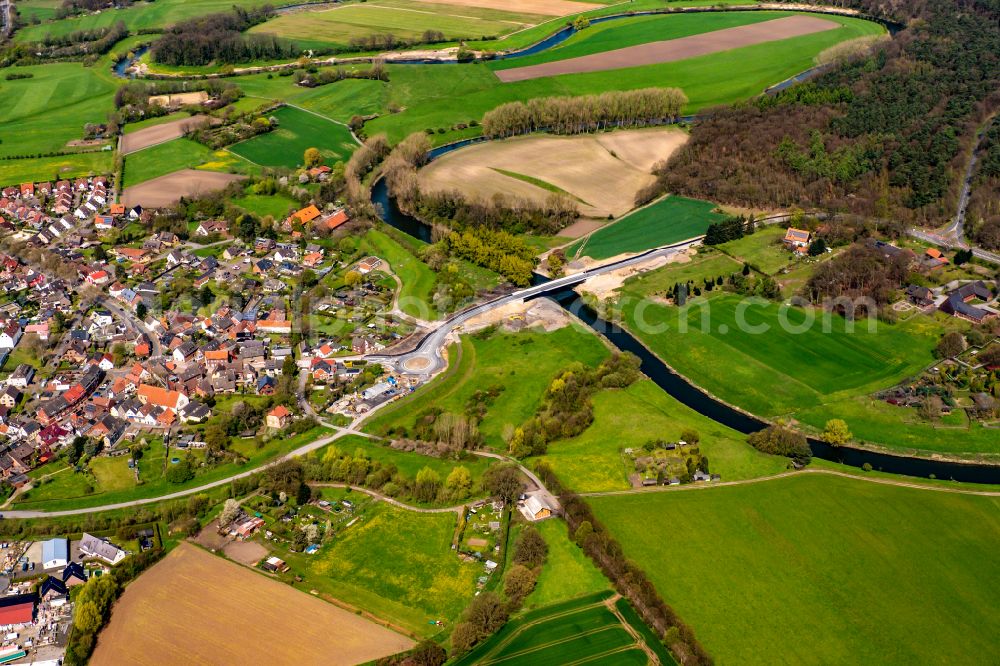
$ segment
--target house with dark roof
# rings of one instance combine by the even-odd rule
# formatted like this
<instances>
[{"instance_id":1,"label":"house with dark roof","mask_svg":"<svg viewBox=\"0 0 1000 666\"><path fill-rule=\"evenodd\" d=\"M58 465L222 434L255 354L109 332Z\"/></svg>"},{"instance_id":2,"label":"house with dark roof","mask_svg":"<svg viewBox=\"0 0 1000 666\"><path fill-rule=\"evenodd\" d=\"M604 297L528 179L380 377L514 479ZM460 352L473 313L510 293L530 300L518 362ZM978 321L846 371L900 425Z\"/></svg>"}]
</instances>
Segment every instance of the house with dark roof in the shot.
<instances>
[{"instance_id":1,"label":"house with dark roof","mask_svg":"<svg viewBox=\"0 0 1000 666\"><path fill-rule=\"evenodd\" d=\"M998 317L998 311L991 309L971 304L974 301L989 302L993 297L991 290L983 281L979 280L965 284L950 292L940 309L947 313L976 323L980 323Z\"/></svg>"}]
</instances>

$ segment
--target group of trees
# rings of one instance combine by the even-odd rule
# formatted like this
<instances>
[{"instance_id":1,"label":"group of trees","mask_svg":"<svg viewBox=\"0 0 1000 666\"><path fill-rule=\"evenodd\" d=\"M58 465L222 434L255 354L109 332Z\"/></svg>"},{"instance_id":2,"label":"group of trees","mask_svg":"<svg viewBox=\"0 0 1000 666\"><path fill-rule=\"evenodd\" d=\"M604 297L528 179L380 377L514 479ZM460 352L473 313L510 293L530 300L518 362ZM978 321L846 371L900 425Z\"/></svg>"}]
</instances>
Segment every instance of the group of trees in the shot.
<instances>
[{"instance_id":1,"label":"group of trees","mask_svg":"<svg viewBox=\"0 0 1000 666\"><path fill-rule=\"evenodd\" d=\"M679 663L691 665L711 664L712 660L696 638L693 632L670 606L665 603L643 570L626 558L621 544L615 540L593 513L589 504L582 498L565 490L550 467L542 462L536 466L536 472L548 489L559 495L569 532L584 552L601 570L623 597L627 598L642 619L670 648Z\"/></svg>"},{"instance_id":2,"label":"group of trees","mask_svg":"<svg viewBox=\"0 0 1000 666\"><path fill-rule=\"evenodd\" d=\"M771 425L757 432L750 434L747 439L748 443L759 451L770 454L784 456L790 458L795 462L803 465L808 464L811 458L811 451L805 436L796 431L781 425Z\"/></svg>"},{"instance_id":3,"label":"group of trees","mask_svg":"<svg viewBox=\"0 0 1000 666\"><path fill-rule=\"evenodd\" d=\"M108 133L117 133L119 127L127 123L169 114L172 110L165 106L149 102L150 97L160 95L199 91L204 90L220 107L230 104L243 97L243 91L234 83L217 79L211 79L197 82L177 81L128 81L117 89L114 97L115 111L108 116ZM199 105L191 105L184 109L191 113L197 113L205 110Z\"/></svg>"},{"instance_id":4,"label":"group of trees","mask_svg":"<svg viewBox=\"0 0 1000 666\"><path fill-rule=\"evenodd\" d=\"M891 301L894 292L900 288L908 276L908 258L902 254L888 257L875 247L865 244L858 244L849 248L831 260L820 264L808 281L805 292L813 303L832 303L847 316L877 314L869 311L871 305L882 307Z\"/></svg>"},{"instance_id":5,"label":"group of trees","mask_svg":"<svg viewBox=\"0 0 1000 666\"><path fill-rule=\"evenodd\" d=\"M757 223L755 218L752 214L748 216L741 215L729 217L722 221L710 224L706 231L704 245L717 245L753 234L757 229Z\"/></svg>"},{"instance_id":6,"label":"group of trees","mask_svg":"<svg viewBox=\"0 0 1000 666\"><path fill-rule=\"evenodd\" d=\"M109 52L113 46L129 34L128 30L124 22L118 21L109 26L85 30L79 30L64 34L47 34L40 43L36 45L36 54L49 58L66 58L83 55L102 55Z\"/></svg>"},{"instance_id":7,"label":"group of trees","mask_svg":"<svg viewBox=\"0 0 1000 666\"><path fill-rule=\"evenodd\" d=\"M63 662L67 666L82 666L87 663L96 644L97 635L110 618L112 606L123 590L125 585L160 559L164 553L160 547L139 553L135 553L113 569L108 575L92 577L76 594L73 615L73 624L68 637L66 651Z\"/></svg>"},{"instance_id":8,"label":"group of trees","mask_svg":"<svg viewBox=\"0 0 1000 666\"><path fill-rule=\"evenodd\" d=\"M510 566L505 573L503 583L503 596L491 591L480 593L465 610L460 621L453 630L451 636L452 646L457 653L463 653L501 628L510 616L521 608L524 600L533 590L548 553L548 546L536 527L529 525L522 529L515 544Z\"/></svg>"},{"instance_id":9,"label":"group of trees","mask_svg":"<svg viewBox=\"0 0 1000 666\"><path fill-rule=\"evenodd\" d=\"M698 122L688 143L659 175L663 189L735 204L756 207L800 205L912 222L936 222L954 208L965 152L975 139L976 130L1000 99L1000 8L994 0L903 0L889 5L872 0L835 0L834 4L859 9L908 25L891 40L873 44L872 51L847 58L806 86L795 86L770 97L713 110Z\"/></svg>"},{"instance_id":10,"label":"group of trees","mask_svg":"<svg viewBox=\"0 0 1000 666\"><path fill-rule=\"evenodd\" d=\"M411 47L421 44L433 44L447 41L443 32L429 29L424 31L419 37L410 39L399 37L391 33L382 33L356 36L349 39L348 44L350 51L372 51L377 52L388 51Z\"/></svg>"},{"instance_id":11,"label":"group of trees","mask_svg":"<svg viewBox=\"0 0 1000 666\"><path fill-rule=\"evenodd\" d=\"M605 93L575 97L546 97L503 104L485 114L482 123L484 135L493 138L508 137L538 131L546 131L561 134L573 134L597 131L613 127L632 128L676 121L688 100L682 90L675 88L647 88L636 90Z\"/></svg>"},{"instance_id":12,"label":"group of trees","mask_svg":"<svg viewBox=\"0 0 1000 666\"><path fill-rule=\"evenodd\" d=\"M220 125L213 125L210 121L192 122L185 127L185 136L212 149L216 150L253 137L273 131L278 125L278 119L273 116L268 116L251 111L246 113L228 115L224 123Z\"/></svg>"},{"instance_id":13,"label":"group of trees","mask_svg":"<svg viewBox=\"0 0 1000 666\"><path fill-rule=\"evenodd\" d=\"M578 436L593 423L593 408L590 397L597 391L606 388L624 388L638 380L641 375L639 368L639 359L631 353L615 353L593 369L577 362L560 373L549 385L537 414L531 419L511 433L508 444L511 455L518 457L544 454L550 441Z\"/></svg>"},{"instance_id":14,"label":"group of trees","mask_svg":"<svg viewBox=\"0 0 1000 666\"><path fill-rule=\"evenodd\" d=\"M985 248L1000 251L1000 121L995 118L984 137L979 161L969 200L967 215L967 223L968 235Z\"/></svg>"},{"instance_id":15,"label":"group of trees","mask_svg":"<svg viewBox=\"0 0 1000 666\"><path fill-rule=\"evenodd\" d=\"M295 57L299 51L294 44L285 42L272 34L244 34L250 27L264 22L276 14L272 5L265 5L253 8L234 6L231 11L211 14L187 20L170 27L161 38L151 45L151 56L154 62L174 66L198 66L212 63L231 64L256 60L270 60Z\"/></svg>"},{"instance_id":16,"label":"group of trees","mask_svg":"<svg viewBox=\"0 0 1000 666\"><path fill-rule=\"evenodd\" d=\"M296 70L292 75L298 86L310 88L321 86L347 79L364 79L380 81L389 81L388 72L385 67L383 59L375 59L370 67L365 69L355 68L349 69L341 67L322 69L312 67L306 70Z\"/></svg>"}]
</instances>

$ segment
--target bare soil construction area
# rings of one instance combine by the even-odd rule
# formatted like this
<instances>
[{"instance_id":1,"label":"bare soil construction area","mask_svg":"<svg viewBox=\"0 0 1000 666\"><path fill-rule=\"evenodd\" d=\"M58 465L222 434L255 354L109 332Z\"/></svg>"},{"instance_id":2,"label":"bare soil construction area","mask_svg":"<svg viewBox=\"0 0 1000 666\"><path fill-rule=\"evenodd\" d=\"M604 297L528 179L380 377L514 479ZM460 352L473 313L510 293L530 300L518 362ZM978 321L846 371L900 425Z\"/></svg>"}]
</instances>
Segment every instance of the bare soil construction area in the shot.
<instances>
[{"instance_id":1,"label":"bare soil construction area","mask_svg":"<svg viewBox=\"0 0 1000 666\"><path fill-rule=\"evenodd\" d=\"M547 63L497 71L496 75L502 82L512 82L560 75L602 71L666 63L758 44L821 32L840 27L836 22L812 16L798 15L665 41L654 42L573 58Z\"/></svg>"},{"instance_id":2,"label":"bare soil construction area","mask_svg":"<svg viewBox=\"0 0 1000 666\"><path fill-rule=\"evenodd\" d=\"M560 16L588 11L599 7L599 5L569 0L420 0L429 4L443 4L490 9L502 10L507 12L533 14L549 16Z\"/></svg>"},{"instance_id":3,"label":"bare soil construction area","mask_svg":"<svg viewBox=\"0 0 1000 666\"><path fill-rule=\"evenodd\" d=\"M127 206L141 205L147 208L155 208L168 206L176 202L182 197L188 197L216 190L222 189L231 182L243 179L244 176L232 174L191 169L184 169L126 188L122 195L122 201Z\"/></svg>"},{"instance_id":4,"label":"bare soil construction area","mask_svg":"<svg viewBox=\"0 0 1000 666\"><path fill-rule=\"evenodd\" d=\"M408 649L414 644L409 639L354 614L183 542L167 557L131 583L115 605L109 625L102 631L90 663L95 666L144 665L233 664L346 665L367 662Z\"/></svg>"},{"instance_id":5,"label":"bare soil construction area","mask_svg":"<svg viewBox=\"0 0 1000 666\"><path fill-rule=\"evenodd\" d=\"M187 129L208 122L220 122L219 120L203 115L197 115L186 118L182 118L146 128L124 135L121 144L121 153L127 154L183 136Z\"/></svg>"},{"instance_id":6,"label":"bare soil construction area","mask_svg":"<svg viewBox=\"0 0 1000 666\"><path fill-rule=\"evenodd\" d=\"M632 209L636 192L654 181L650 168L657 162L668 159L689 137L677 129L657 128L568 137L545 135L536 135L473 145L443 156L419 172L419 184L426 191L452 190L460 182L465 194L488 198L497 193L543 202L555 191L560 191L575 199L582 215L595 217L618 216Z\"/></svg>"}]
</instances>

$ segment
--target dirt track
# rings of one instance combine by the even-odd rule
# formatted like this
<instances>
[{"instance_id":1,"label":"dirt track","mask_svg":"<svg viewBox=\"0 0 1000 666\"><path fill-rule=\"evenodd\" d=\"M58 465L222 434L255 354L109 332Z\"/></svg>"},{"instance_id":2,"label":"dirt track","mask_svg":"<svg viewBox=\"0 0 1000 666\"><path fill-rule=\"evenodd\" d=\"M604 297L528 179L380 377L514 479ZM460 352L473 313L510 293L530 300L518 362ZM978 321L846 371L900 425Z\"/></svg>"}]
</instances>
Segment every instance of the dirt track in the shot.
<instances>
[{"instance_id":1,"label":"dirt track","mask_svg":"<svg viewBox=\"0 0 1000 666\"><path fill-rule=\"evenodd\" d=\"M670 40L655 42L547 63L496 71L497 78L504 82L512 82L568 74L602 71L671 62L758 44L821 32L840 27L836 22L812 16L799 15Z\"/></svg>"},{"instance_id":2,"label":"dirt track","mask_svg":"<svg viewBox=\"0 0 1000 666\"><path fill-rule=\"evenodd\" d=\"M124 135L121 144L121 153L127 154L183 136L185 128L204 122L219 121L208 116L202 115L197 115L164 123L146 128Z\"/></svg>"},{"instance_id":3,"label":"dirt track","mask_svg":"<svg viewBox=\"0 0 1000 666\"><path fill-rule=\"evenodd\" d=\"M366 662L410 648L411 640L350 612L320 600L280 582L210 554L193 545L183 543L129 586L115 605L110 623L102 632L90 663L96 666L109 665L164 666L198 664L346 665Z\"/></svg>"},{"instance_id":4,"label":"dirt track","mask_svg":"<svg viewBox=\"0 0 1000 666\"><path fill-rule=\"evenodd\" d=\"M222 189L231 182L242 179L245 177L232 174L188 169L184 169L126 188L123 192L122 201L127 206L141 205L146 208L155 208L169 206L176 202L183 196L191 196L211 191Z\"/></svg>"}]
</instances>

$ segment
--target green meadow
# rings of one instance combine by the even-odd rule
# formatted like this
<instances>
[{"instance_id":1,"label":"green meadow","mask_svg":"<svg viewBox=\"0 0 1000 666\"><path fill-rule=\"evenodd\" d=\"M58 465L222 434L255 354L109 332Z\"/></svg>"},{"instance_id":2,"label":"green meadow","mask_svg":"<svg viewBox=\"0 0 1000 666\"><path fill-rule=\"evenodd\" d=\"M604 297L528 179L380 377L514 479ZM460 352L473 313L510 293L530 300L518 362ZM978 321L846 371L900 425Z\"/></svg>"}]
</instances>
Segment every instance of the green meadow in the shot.
<instances>
[{"instance_id":1,"label":"green meadow","mask_svg":"<svg viewBox=\"0 0 1000 666\"><path fill-rule=\"evenodd\" d=\"M419 635L428 636L441 630L430 621L443 620L450 627L474 594L476 578L482 570L482 564L462 562L451 549L457 514L450 512L439 514L417 513L378 503L366 512L361 520L316 554L297 557L307 568L310 584L342 601L399 624Z\"/></svg>"},{"instance_id":2,"label":"green meadow","mask_svg":"<svg viewBox=\"0 0 1000 666\"><path fill-rule=\"evenodd\" d=\"M519 13L493 9L435 3L430 7L422 2L411 0L372 0L368 2L323 8L317 11L303 11L284 14L252 28L250 32L273 34L289 40L302 47L347 46L354 39L389 33L399 38L419 40L426 30L442 31L446 40L504 35L523 27L537 24L550 18L545 16Z\"/></svg>"},{"instance_id":3,"label":"green meadow","mask_svg":"<svg viewBox=\"0 0 1000 666\"><path fill-rule=\"evenodd\" d=\"M327 164L347 160L358 145L346 126L297 108L285 106L270 114L279 121L278 128L229 147L229 151L255 164L266 167L281 167L294 168L303 164L303 155L306 149L314 147L319 150Z\"/></svg>"},{"instance_id":4,"label":"green meadow","mask_svg":"<svg viewBox=\"0 0 1000 666\"><path fill-rule=\"evenodd\" d=\"M113 169L114 156L111 150L49 157L11 160L0 160L0 184L6 185L29 181L34 182L83 176L109 174Z\"/></svg>"},{"instance_id":5,"label":"green meadow","mask_svg":"<svg viewBox=\"0 0 1000 666\"><path fill-rule=\"evenodd\" d=\"M996 636L1000 634L1000 588L988 582L1000 578L996 546L1000 538L1000 499L891 486L817 474L803 474L749 485L590 498L595 514L623 546L624 554L645 571L665 601L679 613L717 663L981 663L996 651Z\"/></svg>"},{"instance_id":6,"label":"green meadow","mask_svg":"<svg viewBox=\"0 0 1000 666\"><path fill-rule=\"evenodd\" d=\"M548 333L533 329L515 333L497 332L485 339L475 335L462 337L460 346L455 344L448 350L449 362L448 370L419 391L381 410L364 425L366 431L382 435L399 428L411 429L422 417L435 410L463 414L469 401L477 391L499 390L498 395L489 402L486 413L479 426L488 447L503 451L507 448L501 436L506 425L518 426L534 415L550 382L558 372L577 361L589 366L595 366L608 355L607 349L597 337L577 325L570 325Z\"/></svg>"},{"instance_id":7,"label":"green meadow","mask_svg":"<svg viewBox=\"0 0 1000 666\"><path fill-rule=\"evenodd\" d=\"M0 95L5 100L0 106L0 126L2 133L0 156L29 155L69 150L66 143L82 138L85 123L102 123L113 108L113 93L116 87L111 75L98 66L86 67L74 62L60 62L16 68L18 74L31 74L32 78L0 82Z\"/></svg>"},{"instance_id":8,"label":"green meadow","mask_svg":"<svg viewBox=\"0 0 1000 666\"><path fill-rule=\"evenodd\" d=\"M579 597L602 592L611 589L610 583L592 561L586 556L581 548L571 541L566 523L561 520L546 520L535 525L549 547L546 561L538 577L535 589L525 600L524 608L528 610L568 601ZM518 523L511 528L510 543L516 543L517 534L523 527L525 523Z\"/></svg>"},{"instance_id":9,"label":"green meadow","mask_svg":"<svg viewBox=\"0 0 1000 666\"><path fill-rule=\"evenodd\" d=\"M229 11L234 5L253 7L260 5L256 0L157 0L153 2L138 2L129 7L55 20L53 7L49 15L45 10L50 0L29 0L29 3L17 2L17 8L23 12L22 4L28 4L42 18L49 18L53 20L27 26L17 31L15 38L18 42L42 41L47 35L62 36L80 30L91 30L109 27L122 20L131 31L160 29L187 19L211 13ZM292 0L277 0L273 5L291 4Z\"/></svg>"},{"instance_id":10,"label":"green meadow","mask_svg":"<svg viewBox=\"0 0 1000 666\"><path fill-rule=\"evenodd\" d=\"M747 444L745 436L703 416L678 402L649 380L644 379L625 389L606 389L592 397L594 408L594 422L584 433L574 438L551 443L546 454L541 459L550 465L564 485L576 492L600 492L627 489L631 487L627 476L635 471L623 458L623 448L639 448L652 439L662 439L668 441L680 441L682 431L691 427L700 434L700 452L708 458L711 471L722 475L722 481L746 479L779 473L787 467L787 460L758 452Z\"/></svg>"},{"instance_id":11,"label":"green meadow","mask_svg":"<svg viewBox=\"0 0 1000 666\"><path fill-rule=\"evenodd\" d=\"M691 113L706 107L735 101L759 94L766 88L811 67L816 56L824 50L842 41L883 32L881 26L857 18L825 17L842 24L839 29L721 52L675 62L600 72L573 74L503 84L492 73L496 63L480 63L457 67L390 65L389 103L403 109L400 113L381 116L369 122L366 127L369 134L385 131L394 142L413 132L442 128L446 131L435 135L434 142L445 143L475 132L451 131L453 124L481 119L484 113L506 102L549 96L594 94L610 90L627 90L655 86L673 86L682 88L690 100L684 113ZM728 13L710 13L701 18L706 22L731 20ZM666 27L684 15L654 17ZM627 35L627 26L637 18L616 22ZM707 22L702 28L712 29Z\"/></svg>"},{"instance_id":12,"label":"green meadow","mask_svg":"<svg viewBox=\"0 0 1000 666\"><path fill-rule=\"evenodd\" d=\"M229 151L214 151L195 141L182 137L126 155L124 173L124 186L129 187L183 169L198 168L210 171L243 171L254 167Z\"/></svg>"},{"instance_id":13,"label":"green meadow","mask_svg":"<svg viewBox=\"0 0 1000 666\"><path fill-rule=\"evenodd\" d=\"M567 252L573 256L588 256L594 259L604 259L624 253L635 253L700 236L704 233L710 224L723 219L724 215L714 212L716 205L712 203L678 196L668 196L629 214L614 223L601 228L586 238L570 247Z\"/></svg>"}]
</instances>

